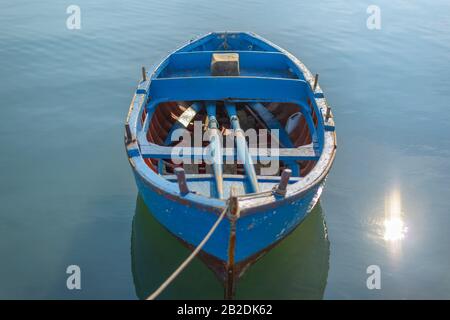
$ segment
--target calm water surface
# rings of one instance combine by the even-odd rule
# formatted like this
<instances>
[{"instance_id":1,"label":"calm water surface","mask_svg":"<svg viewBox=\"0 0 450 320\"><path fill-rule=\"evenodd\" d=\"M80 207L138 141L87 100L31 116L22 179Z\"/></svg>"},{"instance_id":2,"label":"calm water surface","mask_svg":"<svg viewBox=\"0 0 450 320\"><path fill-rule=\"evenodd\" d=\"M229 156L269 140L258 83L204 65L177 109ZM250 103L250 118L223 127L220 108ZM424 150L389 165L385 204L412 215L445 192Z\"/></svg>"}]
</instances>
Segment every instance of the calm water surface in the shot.
<instances>
[{"instance_id":1,"label":"calm water surface","mask_svg":"<svg viewBox=\"0 0 450 320\"><path fill-rule=\"evenodd\" d=\"M189 253L151 217L139 196L123 148L123 123L142 65L150 66L191 38L215 30L247 30L256 32L285 48L301 59L315 73L319 73L321 85L335 113L338 137L338 154L319 207L292 235L249 270L238 286L238 298L323 298L327 299L450 298L450 211L450 79L450 3L444 0L376 1L381 9L381 31L366 28L367 8L373 1L231 1L214 3L206 0L176 1L16 1L0 4L0 222L0 298L142 298L156 287ZM195 261L162 298L222 298L222 290L212 274L201 262ZM66 266L78 264L82 271L82 291L66 290ZM81 30L67 30L66 9L72 3L81 7ZM368 265L379 265L382 275L381 290L367 290Z\"/></svg>"}]
</instances>

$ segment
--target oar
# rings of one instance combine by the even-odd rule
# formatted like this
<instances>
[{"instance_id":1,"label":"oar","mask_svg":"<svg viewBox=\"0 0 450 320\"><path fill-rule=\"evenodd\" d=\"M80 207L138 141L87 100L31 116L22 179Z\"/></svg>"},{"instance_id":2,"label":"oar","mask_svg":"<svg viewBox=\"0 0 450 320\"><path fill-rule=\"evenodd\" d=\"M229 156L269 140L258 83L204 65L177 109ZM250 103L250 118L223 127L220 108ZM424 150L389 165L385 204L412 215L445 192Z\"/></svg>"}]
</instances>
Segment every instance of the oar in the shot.
<instances>
[{"instance_id":1,"label":"oar","mask_svg":"<svg viewBox=\"0 0 450 320\"><path fill-rule=\"evenodd\" d=\"M239 161L243 162L246 175L250 183L251 191L254 192L259 192L259 188L256 174L252 159L250 154L248 148L244 133L240 126L239 120L237 114L236 108L234 104L226 102L225 105L235 136L236 140L237 158Z\"/></svg>"},{"instance_id":2,"label":"oar","mask_svg":"<svg viewBox=\"0 0 450 320\"><path fill-rule=\"evenodd\" d=\"M218 126L218 122L216 118L216 103L211 101L206 103L206 107L208 118L208 126L210 133L210 153L212 156L212 163L213 171L215 179L217 193L219 198L223 198L223 180L222 157L222 149L221 136L219 132Z\"/></svg>"}]
</instances>

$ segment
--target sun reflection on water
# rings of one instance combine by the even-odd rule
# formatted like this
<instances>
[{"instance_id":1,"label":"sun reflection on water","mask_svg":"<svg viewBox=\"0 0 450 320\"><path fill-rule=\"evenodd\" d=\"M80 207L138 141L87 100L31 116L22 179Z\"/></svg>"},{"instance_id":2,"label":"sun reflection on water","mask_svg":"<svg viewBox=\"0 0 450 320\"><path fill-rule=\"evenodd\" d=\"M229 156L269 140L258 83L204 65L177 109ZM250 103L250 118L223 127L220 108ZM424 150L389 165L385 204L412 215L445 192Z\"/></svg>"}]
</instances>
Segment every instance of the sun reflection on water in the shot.
<instances>
[{"instance_id":1,"label":"sun reflection on water","mask_svg":"<svg viewBox=\"0 0 450 320\"><path fill-rule=\"evenodd\" d=\"M384 230L384 240L391 242L398 242L402 240L405 236L408 230L405 224L402 209L401 202L401 198L399 190L394 190L386 199L385 209Z\"/></svg>"}]
</instances>

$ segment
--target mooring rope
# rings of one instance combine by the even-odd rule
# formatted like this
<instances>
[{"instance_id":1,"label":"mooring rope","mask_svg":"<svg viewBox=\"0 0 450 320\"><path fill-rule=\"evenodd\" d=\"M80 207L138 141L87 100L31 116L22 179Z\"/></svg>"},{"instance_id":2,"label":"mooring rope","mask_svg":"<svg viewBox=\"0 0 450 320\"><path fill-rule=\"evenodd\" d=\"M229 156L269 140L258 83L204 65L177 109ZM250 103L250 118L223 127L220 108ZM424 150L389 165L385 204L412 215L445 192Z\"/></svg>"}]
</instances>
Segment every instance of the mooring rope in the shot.
<instances>
[{"instance_id":1,"label":"mooring rope","mask_svg":"<svg viewBox=\"0 0 450 320\"><path fill-rule=\"evenodd\" d=\"M161 286L150 295L146 300L153 300L157 298L171 283L187 266L200 251L212 235L224 217L228 209L228 205L222 212L217 220L211 228L204 238L195 249L183 263L167 278L165 282L161 284Z\"/></svg>"}]
</instances>

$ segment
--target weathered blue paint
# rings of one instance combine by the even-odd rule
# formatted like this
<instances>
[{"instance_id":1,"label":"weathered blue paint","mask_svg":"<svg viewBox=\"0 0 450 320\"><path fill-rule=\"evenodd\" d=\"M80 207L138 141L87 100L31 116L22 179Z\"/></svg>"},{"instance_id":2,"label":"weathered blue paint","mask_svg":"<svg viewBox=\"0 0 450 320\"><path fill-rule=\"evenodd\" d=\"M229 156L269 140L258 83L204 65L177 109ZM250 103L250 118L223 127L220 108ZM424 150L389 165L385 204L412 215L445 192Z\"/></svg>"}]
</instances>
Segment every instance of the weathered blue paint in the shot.
<instances>
[{"instance_id":1,"label":"weathered blue paint","mask_svg":"<svg viewBox=\"0 0 450 320\"><path fill-rule=\"evenodd\" d=\"M232 51L239 54L239 60L242 67L240 69L240 76L255 76L272 77L294 79L303 79L301 73L295 73L290 60L287 56L279 52L274 52L270 53L266 52L244 51ZM212 54L226 51L201 51L199 52L189 52L175 53L170 56L170 61L166 67L157 76L158 79L169 78L210 76L210 65ZM189 64L189 71L185 68Z\"/></svg>"},{"instance_id":2,"label":"weathered blue paint","mask_svg":"<svg viewBox=\"0 0 450 320\"><path fill-rule=\"evenodd\" d=\"M202 76L198 77L187 77L175 78L153 79L150 90L150 95L153 99L166 98L176 101L215 100L252 101L275 102L292 102L292 100L299 100L305 103L309 88L307 83L303 80L294 79L272 78L254 76L242 77L223 77ZM205 86L214 87L214 90L204 90Z\"/></svg>"},{"instance_id":3,"label":"weathered blue paint","mask_svg":"<svg viewBox=\"0 0 450 320\"><path fill-rule=\"evenodd\" d=\"M316 186L303 197L291 202L287 202L275 208L268 208L255 214L242 216L237 220L236 249L235 258L237 263L261 251L268 246L284 237L298 225L312 209L317 202L320 186ZM173 234L191 244L198 244L203 238L217 219L217 215L207 210L170 201L164 195L152 191L141 177L136 175L136 181L142 197L160 223ZM228 239L230 226L228 220L223 220L214 234L204 247L205 252L223 261L227 260Z\"/></svg>"},{"instance_id":4,"label":"weathered blue paint","mask_svg":"<svg viewBox=\"0 0 450 320\"><path fill-rule=\"evenodd\" d=\"M139 191L159 222L175 235L193 246L198 245L227 204L231 185L241 185L243 191L238 197L240 212L236 224L235 262L240 262L264 250L284 237L299 224L318 201L326 177L334 160L336 142L333 116L326 117L328 106L319 84L312 90L314 78L307 68L296 58L281 48L254 34L241 32L222 32L209 34L187 44L171 54L147 76L148 80L140 82L133 99L127 119L128 136L126 140L126 148ZM221 176L223 180L223 196L218 193L191 192L181 195L174 176L164 176L150 169L144 162L145 158L163 159L171 154L171 147L153 145L147 141L146 133L155 110L158 104L169 101L199 102L194 108L204 102L208 107L208 115L213 119L217 102L225 103L236 128L236 114L232 107L235 103L244 102L248 104L272 102L298 104L306 121L313 141L312 145L293 148L287 135L281 137L285 145L280 158L287 161L298 160L316 160L315 167L304 177L292 177L287 186L285 196L278 195L272 190L279 181L279 177L253 177L256 187L249 188L244 176L223 176L220 171L214 171L215 175L187 176L187 184L190 190L200 191ZM214 52L229 52L238 53L240 58L240 76L227 77L210 75L209 68L211 57ZM222 261L228 261L228 245L230 229L230 219L224 219L203 250ZM237 153L245 151L244 144L236 150L214 149L224 153L219 157L236 157ZM204 149L191 150L189 157L194 158L203 153ZM282 127L266 116L265 121L272 128ZM247 159L265 158L248 151ZM144 108L147 113L146 120L141 122ZM252 175L250 168L246 168L247 177ZM313 111L317 117L317 125L313 120Z\"/></svg>"},{"instance_id":5,"label":"weathered blue paint","mask_svg":"<svg viewBox=\"0 0 450 320\"><path fill-rule=\"evenodd\" d=\"M171 201L162 193L155 192L141 176L135 175L137 186L147 206L152 207L152 212L158 221L172 233L190 244L198 244L203 238L217 219L217 215L212 211L182 203L175 201ZM227 252L229 228L229 224L228 220L223 220L215 232L205 246L204 251L224 261L227 259Z\"/></svg>"},{"instance_id":6,"label":"weathered blue paint","mask_svg":"<svg viewBox=\"0 0 450 320\"><path fill-rule=\"evenodd\" d=\"M305 195L298 199L286 202L273 208L268 208L260 212L249 215L242 216L237 222L237 233L236 256L238 260L242 260L256 253L261 251L275 242L280 240L288 234L303 220L316 204L320 195L322 189L321 184L308 191Z\"/></svg>"}]
</instances>

